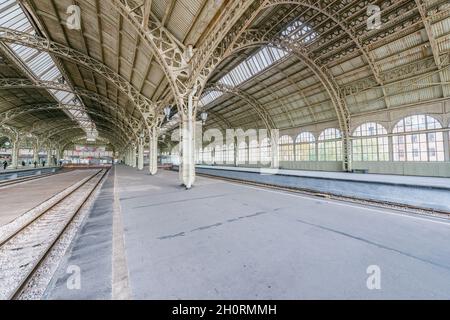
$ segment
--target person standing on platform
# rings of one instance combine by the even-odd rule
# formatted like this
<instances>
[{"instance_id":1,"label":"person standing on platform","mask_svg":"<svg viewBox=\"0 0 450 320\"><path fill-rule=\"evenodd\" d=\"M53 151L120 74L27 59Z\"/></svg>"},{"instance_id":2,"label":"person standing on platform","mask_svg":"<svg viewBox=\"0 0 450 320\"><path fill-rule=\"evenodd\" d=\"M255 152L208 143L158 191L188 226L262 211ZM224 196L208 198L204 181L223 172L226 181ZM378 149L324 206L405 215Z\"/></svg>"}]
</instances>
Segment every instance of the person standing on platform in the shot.
<instances>
[{"instance_id":1,"label":"person standing on platform","mask_svg":"<svg viewBox=\"0 0 450 320\"><path fill-rule=\"evenodd\" d=\"M37 161L34 161L34 168L37 168Z\"/></svg>"},{"instance_id":2,"label":"person standing on platform","mask_svg":"<svg viewBox=\"0 0 450 320\"><path fill-rule=\"evenodd\" d=\"M8 163L6 160L3 162L3 166L4 170L6 170L8 165Z\"/></svg>"}]
</instances>

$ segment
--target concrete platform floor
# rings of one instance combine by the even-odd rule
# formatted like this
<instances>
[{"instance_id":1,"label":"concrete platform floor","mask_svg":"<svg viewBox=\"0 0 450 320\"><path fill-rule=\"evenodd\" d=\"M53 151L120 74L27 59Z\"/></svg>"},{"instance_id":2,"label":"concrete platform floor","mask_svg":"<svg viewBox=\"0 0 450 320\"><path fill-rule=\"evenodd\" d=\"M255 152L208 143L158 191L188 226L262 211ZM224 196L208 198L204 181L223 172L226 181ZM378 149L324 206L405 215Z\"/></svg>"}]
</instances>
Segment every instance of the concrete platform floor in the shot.
<instances>
[{"instance_id":1,"label":"concrete platform floor","mask_svg":"<svg viewBox=\"0 0 450 320\"><path fill-rule=\"evenodd\" d=\"M335 180L378 183L419 187L440 188L450 190L450 178L432 177L412 176L381 174L366 174L343 172L316 171L284 169L280 169L275 171L277 174L291 176L314 178L318 178ZM244 172L260 173L262 169L244 167L222 166L218 166L198 165L197 168L213 169L218 170L230 170Z\"/></svg>"},{"instance_id":2,"label":"concrete platform floor","mask_svg":"<svg viewBox=\"0 0 450 320\"><path fill-rule=\"evenodd\" d=\"M47 293L47 298L88 298L107 299L115 296L112 292L94 296L88 288L105 286L105 275L124 267L127 279L112 285L112 291L121 289L114 286L129 286L129 298L142 299L398 299L450 299L450 220L402 214L392 211L367 207L230 183L206 178L198 178L195 186L190 192L179 186L177 172L163 171L153 177L128 167L118 166L116 170L116 183L114 190L123 227L115 230L114 238L124 238L124 252L111 253L113 246L110 240L99 239L105 246L99 246L95 228L112 231L112 227L100 225L94 211L87 220L90 230L79 235L73 246L77 250L69 252L66 264L61 264L58 277L66 277L67 264L82 266L85 259L94 261L96 256L111 257L112 269L92 264L81 270L82 281L89 281L79 292L66 290L63 281ZM374 266L380 270L380 290L367 288L368 270ZM98 200L111 203L111 195ZM81 243L84 256L79 256Z\"/></svg>"},{"instance_id":3,"label":"concrete platform floor","mask_svg":"<svg viewBox=\"0 0 450 320\"><path fill-rule=\"evenodd\" d=\"M93 171L85 170L86 171L78 170L46 177L18 184L0 188L0 226L3 226L11 222L28 211L54 196L70 186L87 177L93 173Z\"/></svg>"}]
</instances>

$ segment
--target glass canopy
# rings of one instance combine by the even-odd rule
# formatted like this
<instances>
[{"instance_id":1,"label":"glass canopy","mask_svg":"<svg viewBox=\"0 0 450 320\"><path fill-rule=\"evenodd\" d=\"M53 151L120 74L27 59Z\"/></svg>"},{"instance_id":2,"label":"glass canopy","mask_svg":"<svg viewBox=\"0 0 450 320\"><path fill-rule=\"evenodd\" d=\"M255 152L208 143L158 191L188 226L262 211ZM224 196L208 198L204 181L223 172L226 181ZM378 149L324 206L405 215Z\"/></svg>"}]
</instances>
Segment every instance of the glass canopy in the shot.
<instances>
[{"instance_id":1,"label":"glass canopy","mask_svg":"<svg viewBox=\"0 0 450 320\"><path fill-rule=\"evenodd\" d=\"M239 64L233 69L217 81L230 87L235 87L254 77L289 55L289 52L272 46L263 46L261 49ZM308 26L303 23L299 20L296 20L289 25L281 32L281 36L290 38L290 39L304 43L308 43L314 40L318 35ZM211 91L204 94L201 99L201 103L205 106L219 98L224 93L216 91Z\"/></svg>"},{"instance_id":2,"label":"glass canopy","mask_svg":"<svg viewBox=\"0 0 450 320\"><path fill-rule=\"evenodd\" d=\"M64 78L60 70L52 58L47 52L43 52L29 47L17 44L8 44L8 46L15 55L28 69L35 79L40 80L54 82L65 82ZM66 106L64 109L67 114L79 124L89 137L98 136L94 123L90 118L87 113L81 99L76 95L70 92L49 89L48 91L56 100L59 103ZM0 26L6 28L30 34L35 35L36 31L19 4L14 0L0 0Z\"/></svg>"}]
</instances>

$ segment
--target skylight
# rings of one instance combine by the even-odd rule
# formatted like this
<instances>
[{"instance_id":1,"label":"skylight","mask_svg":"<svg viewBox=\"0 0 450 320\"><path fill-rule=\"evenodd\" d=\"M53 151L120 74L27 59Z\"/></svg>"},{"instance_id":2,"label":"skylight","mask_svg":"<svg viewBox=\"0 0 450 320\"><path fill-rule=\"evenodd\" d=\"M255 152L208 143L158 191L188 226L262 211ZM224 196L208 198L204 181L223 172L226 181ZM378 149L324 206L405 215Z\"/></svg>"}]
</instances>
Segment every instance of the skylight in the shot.
<instances>
[{"instance_id":1,"label":"skylight","mask_svg":"<svg viewBox=\"0 0 450 320\"><path fill-rule=\"evenodd\" d=\"M231 87L235 87L252 78L284 58L289 54L288 52L271 46L264 46L251 56L242 62L220 79L217 81L220 83ZM304 24L300 21L296 20L287 27L281 32L281 36L290 38L290 39L304 43L310 42L317 37L317 33L312 32L312 28ZM202 96L201 103L205 106L223 95L223 93L215 91L211 91Z\"/></svg>"},{"instance_id":2,"label":"skylight","mask_svg":"<svg viewBox=\"0 0 450 320\"><path fill-rule=\"evenodd\" d=\"M28 68L30 72L37 80L60 82L63 77L59 69L52 58L49 54L26 46L15 44L8 44L8 46L17 57ZM0 27L11 29L30 34L35 35L36 31L19 5L16 0L0 0ZM65 108L66 113L80 125L89 137L98 135L94 124L85 111L80 98L73 93L56 90L47 90L59 103L64 104L73 105L77 108Z\"/></svg>"},{"instance_id":3,"label":"skylight","mask_svg":"<svg viewBox=\"0 0 450 320\"><path fill-rule=\"evenodd\" d=\"M317 37L317 33L312 31L312 28L302 22L298 20L296 20L287 27L281 34L282 36L287 37L288 37L293 40L299 41L302 43L308 43L315 39Z\"/></svg>"}]
</instances>

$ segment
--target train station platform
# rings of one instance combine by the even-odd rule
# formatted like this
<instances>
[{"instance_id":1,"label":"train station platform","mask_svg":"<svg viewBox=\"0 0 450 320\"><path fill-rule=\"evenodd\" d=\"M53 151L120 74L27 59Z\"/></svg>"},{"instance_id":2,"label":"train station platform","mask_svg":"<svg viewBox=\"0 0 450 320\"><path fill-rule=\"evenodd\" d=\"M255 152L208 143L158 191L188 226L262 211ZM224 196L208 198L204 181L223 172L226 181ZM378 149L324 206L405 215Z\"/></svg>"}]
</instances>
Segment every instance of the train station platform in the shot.
<instances>
[{"instance_id":1,"label":"train station platform","mask_svg":"<svg viewBox=\"0 0 450 320\"><path fill-rule=\"evenodd\" d=\"M160 171L155 177L125 166L116 166L103 187L98 198L67 253L45 294L45 298L52 299L247 299L450 299L450 220L402 213L394 211L234 183L199 176L195 186L187 192L178 182L178 172ZM82 287L78 290L69 290L66 283L71 275L67 271L70 266L79 266ZM380 271L380 289L375 289L367 283L373 268Z\"/></svg>"},{"instance_id":2,"label":"train station platform","mask_svg":"<svg viewBox=\"0 0 450 320\"><path fill-rule=\"evenodd\" d=\"M40 205L42 205L51 200L52 198L83 179L90 175L90 171L70 171L58 174L42 177L38 179L12 185L5 187L0 187L0 205L2 209L0 211L0 227L7 225L19 217Z\"/></svg>"},{"instance_id":3,"label":"train station platform","mask_svg":"<svg viewBox=\"0 0 450 320\"><path fill-rule=\"evenodd\" d=\"M409 205L421 208L447 212L450 212L450 178L444 178L390 175L335 172L291 170L275 169L277 170L238 167L216 166L208 166L202 165L197 167L197 173L240 180L249 181L283 187L303 189L341 196L405 205Z\"/></svg>"},{"instance_id":4,"label":"train station platform","mask_svg":"<svg viewBox=\"0 0 450 320\"><path fill-rule=\"evenodd\" d=\"M16 169L12 169L0 170L0 181L19 178L22 177L26 177L30 176L50 173L54 173L61 169L60 167L42 167L32 168L28 167L26 168Z\"/></svg>"}]
</instances>

